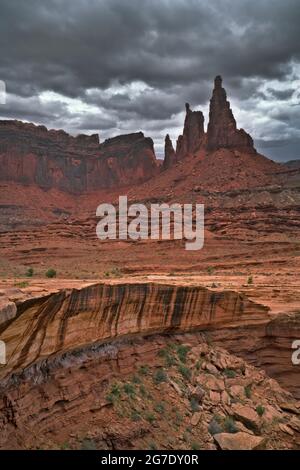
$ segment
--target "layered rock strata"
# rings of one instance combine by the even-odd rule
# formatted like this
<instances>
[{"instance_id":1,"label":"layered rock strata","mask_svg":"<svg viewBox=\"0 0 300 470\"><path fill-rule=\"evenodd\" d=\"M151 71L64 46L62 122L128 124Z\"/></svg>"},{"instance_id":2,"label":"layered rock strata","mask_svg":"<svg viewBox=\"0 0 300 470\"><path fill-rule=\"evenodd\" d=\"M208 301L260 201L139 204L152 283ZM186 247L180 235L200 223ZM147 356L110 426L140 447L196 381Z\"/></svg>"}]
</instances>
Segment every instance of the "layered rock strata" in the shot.
<instances>
[{"instance_id":1,"label":"layered rock strata","mask_svg":"<svg viewBox=\"0 0 300 470\"><path fill-rule=\"evenodd\" d=\"M10 372L19 370L44 358L98 342L106 342L118 338L136 335L144 335L211 328L219 328L223 326L236 326L246 323L266 322L268 315L268 308L249 300L245 296L233 291L215 292L203 287L194 287L147 283L119 284L115 285L101 284L92 285L81 289L63 290L45 297L25 301L19 305L15 315L0 324L0 337L7 345L7 364L0 372L0 377L7 376Z\"/></svg>"},{"instance_id":2,"label":"layered rock strata","mask_svg":"<svg viewBox=\"0 0 300 470\"><path fill-rule=\"evenodd\" d=\"M46 189L56 188L66 192L78 194L99 189L123 186L144 181L157 173L158 169L158 163L155 156L152 139L144 137L142 132L118 136L99 144L99 138L97 134L91 136L83 135L73 137L62 131L48 130L43 126L37 126L16 121L0 121L0 165L1 169L0 180L17 182L26 185L36 185Z\"/></svg>"}]
</instances>

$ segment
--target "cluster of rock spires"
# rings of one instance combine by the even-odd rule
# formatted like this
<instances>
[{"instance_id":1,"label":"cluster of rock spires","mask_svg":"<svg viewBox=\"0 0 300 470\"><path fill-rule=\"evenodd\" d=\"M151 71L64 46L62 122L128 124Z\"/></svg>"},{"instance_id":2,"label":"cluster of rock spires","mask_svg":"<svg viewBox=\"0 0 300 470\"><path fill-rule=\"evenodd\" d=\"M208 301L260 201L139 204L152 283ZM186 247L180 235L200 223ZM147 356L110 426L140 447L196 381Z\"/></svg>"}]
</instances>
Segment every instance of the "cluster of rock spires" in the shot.
<instances>
[{"instance_id":1,"label":"cluster of rock spires","mask_svg":"<svg viewBox=\"0 0 300 470\"><path fill-rule=\"evenodd\" d=\"M244 151L247 153L255 153L256 151L253 145L253 141L250 135L246 133L243 129L237 129L237 125L228 101L225 89L222 86L222 80L221 76L216 76L214 84L214 89L210 103L209 122L206 134L204 130L204 117L202 111L192 111L188 103L186 103L186 114L183 132L178 138L175 152L172 142L168 133L165 139L165 156L163 165L164 169L170 168L173 164L189 155L203 149L209 152L224 148Z\"/></svg>"},{"instance_id":2,"label":"cluster of rock spires","mask_svg":"<svg viewBox=\"0 0 300 470\"><path fill-rule=\"evenodd\" d=\"M0 181L12 181L26 185L37 185L44 189L56 188L71 193L79 194L96 190L137 184L146 181L189 155L192 155L202 149L206 152L213 152L221 148L240 150L248 154L255 153L252 138L242 129L238 129L223 87L221 77L217 75L210 105L209 122L206 134L204 127L204 117L202 111L192 111L187 102L183 134L178 137L176 152L168 134L165 140L165 158L162 166L156 158L152 138L146 138L142 132L118 136L100 143L97 133L90 136L84 134L74 137L61 130L49 130L45 127L12 120L0 121L0 164L1 168Z\"/></svg>"}]
</instances>

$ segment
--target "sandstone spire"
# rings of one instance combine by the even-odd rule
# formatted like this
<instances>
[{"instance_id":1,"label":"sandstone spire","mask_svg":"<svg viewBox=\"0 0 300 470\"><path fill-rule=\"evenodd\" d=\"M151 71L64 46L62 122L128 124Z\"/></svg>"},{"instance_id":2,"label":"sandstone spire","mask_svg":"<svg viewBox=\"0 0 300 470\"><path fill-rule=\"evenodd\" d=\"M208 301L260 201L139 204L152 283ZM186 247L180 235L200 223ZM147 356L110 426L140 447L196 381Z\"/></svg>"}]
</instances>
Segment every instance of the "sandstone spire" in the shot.
<instances>
[{"instance_id":1,"label":"sandstone spire","mask_svg":"<svg viewBox=\"0 0 300 470\"><path fill-rule=\"evenodd\" d=\"M214 83L214 88L210 104L209 120L207 132L207 146L208 150L216 150L220 148L231 148L243 150L252 153L256 152L253 146L253 141L250 135L246 133L243 129L237 129L236 122L231 109L230 104L227 100L226 92L222 85L222 80L221 76L216 76Z\"/></svg>"},{"instance_id":2,"label":"sandstone spire","mask_svg":"<svg viewBox=\"0 0 300 470\"><path fill-rule=\"evenodd\" d=\"M165 146L163 168L166 169L170 167L176 160L176 156L171 139L170 138L168 133L165 138Z\"/></svg>"},{"instance_id":3,"label":"sandstone spire","mask_svg":"<svg viewBox=\"0 0 300 470\"><path fill-rule=\"evenodd\" d=\"M190 106L187 102L186 105L186 115L184 124L183 135L178 137L176 151L176 155L177 161L185 157L188 153L192 153L198 150L203 143L205 138L204 127L204 117L202 111L191 111Z\"/></svg>"}]
</instances>

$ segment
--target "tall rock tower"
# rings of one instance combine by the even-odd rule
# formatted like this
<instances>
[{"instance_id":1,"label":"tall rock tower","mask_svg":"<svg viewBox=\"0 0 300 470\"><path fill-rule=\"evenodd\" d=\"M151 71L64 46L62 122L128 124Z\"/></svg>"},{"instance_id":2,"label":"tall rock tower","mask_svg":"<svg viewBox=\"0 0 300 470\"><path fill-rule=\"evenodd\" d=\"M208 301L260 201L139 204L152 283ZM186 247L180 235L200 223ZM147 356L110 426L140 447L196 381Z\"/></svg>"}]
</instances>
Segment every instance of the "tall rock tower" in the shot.
<instances>
[{"instance_id":1,"label":"tall rock tower","mask_svg":"<svg viewBox=\"0 0 300 470\"><path fill-rule=\"evenodd\" d=\"M214 88L210 104L209 121L207 131L207 149L210 151L216 150L220 148L230 148L245 151L248 153L255 153L256 151L253 145L253 141L250 135L246 133L243 129L237 129L237 125L228 101L225 89L222 86L222 80L221 76L216 76L214 83Z\"/></svg>"},{"instance_id":2,"label":"tall rock tower","mask_svg":"<svg viewBox=\"0 0 300 470\"><path fill-rule=\"evenodd\" d=\"M202 111L191 111L190 106L187 102L186 104L186 113L183 132L183 135L179 136L177 141L176 152L176 156L177 160L184 158L187 154L192 153L196 151L200 148L203 143L205 139L204 126L204 117Z\"/></svg>"}]
</instances>

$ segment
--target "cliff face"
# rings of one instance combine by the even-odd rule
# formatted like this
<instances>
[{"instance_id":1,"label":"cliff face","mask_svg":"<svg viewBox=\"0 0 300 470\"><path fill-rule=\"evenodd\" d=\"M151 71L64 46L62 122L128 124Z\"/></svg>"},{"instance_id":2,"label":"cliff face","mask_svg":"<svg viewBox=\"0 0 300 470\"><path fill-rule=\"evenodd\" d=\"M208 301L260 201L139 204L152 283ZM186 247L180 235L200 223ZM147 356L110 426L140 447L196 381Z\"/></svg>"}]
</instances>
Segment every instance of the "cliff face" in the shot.
<instances>
[{"instance_id":1,"label":"cliff face","mask_svg":"<svg viewBox=\"0 0 300 470\"><path fill-rule=\"evenodd\" d=\"M242 328L215 330L211 333L211 339L217 344L226 348L232 353L236 354L256 366L265 370L269 376L275 379L286 389L293 393L296 398L300 400L300 384L299 365L293 364L292 359L293 350L292 345L295 340L299 340L300 336L300 316L299 312L289 312L277 316L273 319L262 326L254 325L244 325Z\"/></svg>"},{"instance_id":2,"label":"cliff face","mask_svg":"<svg viewBox=\"0 0 300 470\"><path fill-rule=\"evenodd\" d=\"M193 287L146 283L112 285L98 284L71 291L63 290L59 293L40 298L26 301L19 306L16 315L9 320L0 318L0 337L7 345L8 364L1 371L2 376L14 370L22 369L26 366L49 356L58 354L90 344L135 335L146 335L164 332L189 331L195 329L213 328L228 325L234 326L248 322L252 323L266 321L268 308L250 301L244 296L233 291L215 292L203 287Z\"/></svg>"},{"instance_id":3,"label":"cliff face","mask_svg":"<svg viewBox=\"0 0 300 470\"><path fill-rule=\"evenodd\" d=\"M43 297L29 298L25 301L14 294L18 308L7 309L3 303L0 313L0 339L6 342L8 364L0 367L0 448L34 448L48 446L55 448L70 440L75 449L81 446L79 436L93 436L101 449L148 448L150 437L165 444L166 429L171 423L172 441L182 445L181 433L178 429L178 413L174 416L172 410L179 410L183 417L182 430L193 425L203 448L215 448L223 445L218 440L229 435L211 436L208 425L216 414L232 417L239 433L231 435L230 445L237 449L247 447L251 438L270 448L295 448L299 444L300 422L300 403L262 371L231 355L233 350L240 356L270 372L285 386L296 393L297 377L293 375L293 383L289 382L289 369L282 375L288 363L281 339L299 337L299 315L282 316L270 321L267 308L234 291L213 292L205 287L147 283L122 283L97 284L78 289L66 289ZM156 420L155 431L147 417L151 411ZM163 400L168 417L155 405ZM265 408L261 418L256 411L258 403ZM196 399L199 404L199 413L191 405ZM158 383L158 372L165 378ZM277 360L280 370L274 366Z\"/></svg>"},{"instance_id":4,"label":"cliff face","mask_svg":"<svg viewBox=\"0 0 300 470\"><path fill-rule=\"evenodd\" d=\"M158 167L154 152L152 139L144 137L143 132L119 136L99 144L99 138L96 134L91 136L81 135L73 137L62 131L49 131L43 126L37 126L16 121L0 121L0 162L1 170L0 179L4 181L13 181L28 185L35 184L46 189L57 188L67 192L78 193L141 182L156 174Z\"/></svg>"}]
</instances>

